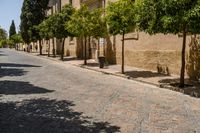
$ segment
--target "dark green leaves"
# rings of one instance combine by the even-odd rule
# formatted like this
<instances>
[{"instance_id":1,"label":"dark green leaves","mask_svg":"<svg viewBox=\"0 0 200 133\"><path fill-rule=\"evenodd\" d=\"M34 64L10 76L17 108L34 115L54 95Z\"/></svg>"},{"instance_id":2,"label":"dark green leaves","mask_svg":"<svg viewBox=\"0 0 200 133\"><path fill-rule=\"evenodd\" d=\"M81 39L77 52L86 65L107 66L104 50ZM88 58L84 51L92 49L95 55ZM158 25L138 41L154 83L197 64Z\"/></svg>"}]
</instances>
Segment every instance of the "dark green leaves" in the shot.
<instances>
[{"instance_id":1,"label":"dark green leaves","mask_svg":"<svg viewBox=\"0 0 200 133\"><path fill-rule=\"evenodd\" d=\"M115 35L118 34L127 33L134 30L135 24L135 13L134 2L133 2L130 0L119 0L119 1L111 3L110 2L106 10L106 17L107 23L109 27L109 31L110 33Z\"/></svg>"},{"instance_id":2,"label":"dark green leaves","mask_svg":"<svg viewBox=\"0 0 200 133\"><path fill-rule=\"evenodd\" d=\"M192 33L196 33L199 32L200 12L200 4L199 0L138 0L136 4L137 12L137 16L136 18L138 26L141 31L143 31L147 32L151 34L160 33L164 33L164 34L168 33L172 33L176 34L182 32L183 28L183 24L187 26L187 31Z\"/></svg>"},{"instance_id":3,"label":"dark green leaves","mask_svg":"<svg viewBox=\"0 0 200 133\"><path fill-rule=\"evenodd\" d=\"M48 8L48 4L49 0L24 0L22 8L21 19L20 29L22 36L23 40L27 43L29 43L29 42L41 39L41 37L39 35L39 31L34 27L38 25L45 19L46 15L46 11Z\"/></svg>"},{"instance_id":4,"label":"dark green leaves","mask_svg":"<svg viewBox=\"0 0 200 133\"><path fill-rule=\"evenodd\" d=\"M10 37L16 34L16 29L15 24L13 19L12 22L10 26L9 33L9 38L12 38Z\"/></svg>"}]
</instances>

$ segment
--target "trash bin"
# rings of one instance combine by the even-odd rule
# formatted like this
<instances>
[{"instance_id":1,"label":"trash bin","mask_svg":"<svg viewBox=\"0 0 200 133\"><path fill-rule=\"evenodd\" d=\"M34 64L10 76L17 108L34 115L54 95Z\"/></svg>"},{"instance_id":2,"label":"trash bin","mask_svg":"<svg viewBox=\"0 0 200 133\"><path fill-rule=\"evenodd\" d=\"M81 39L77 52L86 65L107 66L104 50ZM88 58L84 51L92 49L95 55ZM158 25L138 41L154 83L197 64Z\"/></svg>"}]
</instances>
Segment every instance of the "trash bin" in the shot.
<instances>
[{"instance_id":1,"label":"trash bin","mask_svg":"<svg viewBox=\"0 0 200 133\"><path fill-rule=\"evenodd\" d=\"M102 68L104 67L105 59L105 57L104 56L100 56L98 57L99 61L99 67Z\"/></svg>"}]
</instances>

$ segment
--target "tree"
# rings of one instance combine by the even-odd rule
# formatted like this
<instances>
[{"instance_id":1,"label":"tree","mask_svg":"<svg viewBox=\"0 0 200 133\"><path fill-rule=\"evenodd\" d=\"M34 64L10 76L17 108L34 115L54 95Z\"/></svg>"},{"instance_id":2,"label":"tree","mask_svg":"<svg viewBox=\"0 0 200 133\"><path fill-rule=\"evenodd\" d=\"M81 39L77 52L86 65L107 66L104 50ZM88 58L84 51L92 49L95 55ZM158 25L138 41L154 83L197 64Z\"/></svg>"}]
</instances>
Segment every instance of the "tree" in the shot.
<instances>
[{"instance_id":1,"label":"tree","mask_svg":"<svg viewBox=\"0 0 200 133\"><path fill-rule=\"evenodd\" d=\"M133 0L119 0L119 1L111 3L110 2L106 10L106 18L108 26L109 32L110 34L114 35L121 34L122 36L122 60L121 73L124 73L124 42L125 34L133 31L135 26L135 20L134 22L135 17L134 10L134 2L131 1Z\"/></svg>"},{"instance_id":2,"label":"tree","mask_svg":"<svg viewBox=\"0 0 200 133\"><path fill-rule=\"evenodd\" d=\"M39 36L39 32L36 27L38 25L46 18L46 11L48 8L48 6L49 0L24 0L22 8L21 19L20 29L24 42L28 44L32 41L34 41L39 40L40 54L42 54L41 37Z\"/></svg>"},{"instance_id":3,"label":"tree","mask_svg":"<svg viewBox=\"0 0 200 133\"><path fill-rule=\"evenodd\" d=\"M73 14L75 10L71 5L68 4L64 6L60 13L52 15L51 17L53 17L50 19L54 20L52 27L53 31L53 33L52 31L54 37L56 37L56 38L61 40L62 44L61 59L62 60L63 60L64 52L64 46L66 37L71 36L73 36L73 34L66 29L65 28L65 23L66 23L71 20L71 15Z\"/></svg>"},{"instance_id":4,"label":"tree","mask_svg":"<svg viewBox=\"0 0 200 133\"><path fill-rule=\"evenodd\" d=\"M176 34L182 33L183 38L182 49L182 61L181 65L180 82L180 87L184 87L185 64L185 59L186 37L188 33L193 34L200 33L200 0L183 0L179 1L175 0L164 0L160 1L150 0L138 0L136 5L137 9L137 23L141 31L144 31L150 34L162 33L167 34L169 33Z\"/></svg>"},{"instance_id":5,"label":"tree","mask_svg":"<svg viewBox=\"0 0 200 133\"><path fill-rule=\"evenodd\" d=\"M48 52L48 56L50 56L50 43L48 43L49 39L52 38L53 38L53 28L54 30L53 25L54 21L52 21L53 19L51 18L54 18L50 16L41 23L37 26L38 31L39 29L39 34L41 38L45 39L47 43L49 46ZM55 57L55 53L53 51L53 53Z\"/></svg>"},{"instance_id":6,"label":"tree","mask_svg":"<svg viewBox=\"0 0 200 133\"><path fill-rule=\"evenodd\" d=\"M17 44L16 48L18 51L18 44L23 42L22 38L20 33L12 35L10 40L13 40L14 44Z\"/></svg>"},{"instance_id":7,"label":"tree","mask_svg":"<svg viewBox=\"0 0 200 133\"><path fill-rule=\"evenodd\" d=\"M11 39L6 39L6 42L9 47L10 48L16 47L15 46L15 44L13 40Z\"/></svg>"},{"instance_id":8,"label":"tree","mask_svg":"<svg viewBox=\"0 0 200 133\"><path fill-rule=\"evenodd\" d=\"M87 37L94 35L97 35L97 25L95 25L99 22L95 19L95 17L99 16L98 12L95 13L89 10L87 6L83 5L81 5L80 9L76 10L74 14L72 16L70 21L66 23L65 28L77 37L85 38L84 39L84 65L87 65ZM96 14L97 16L95 16ZM96 22L94 21L96 20Z\"/></svg>"},{"instance_id":9,"label":"tree","mask_svg":"<svg viewBox=\"0 0 200 133\"><path fill-rule=\"evenodd\" d=\"M9 33L9 38L12 38L10 37L16 34L16 29L15 24L13 19L12 22L10 26Z\"/></svg>"},{"instance_id":10,"label":"tree","mask_svg":"<svg viewBox=\"0 0 200 133\"><path fill-rule=\"evenodd\" d=\"M6 47L7 43L7 39L3 40L0 40L0 48L2 48Z\"/></svg>"},{"instance_id":11,"label":"tree","mask_svg":"<svg viewBox=\"0 0 200 133\"><path fill-rule=\"evenodd\" d=\"M7 34L5 30L0 27L0 40L5 40L7 38Z\"/></svg>"},{"instance_id":12,"label":"tree","mask_svg":"<svg viewBox=\"0 0 200 133\"><path fill-rule=\"evenodd\" d=\"M6 31L0 27L0 47L5 47L7 45L6 41L7 35Z\"/></svg>"}]
</instances>

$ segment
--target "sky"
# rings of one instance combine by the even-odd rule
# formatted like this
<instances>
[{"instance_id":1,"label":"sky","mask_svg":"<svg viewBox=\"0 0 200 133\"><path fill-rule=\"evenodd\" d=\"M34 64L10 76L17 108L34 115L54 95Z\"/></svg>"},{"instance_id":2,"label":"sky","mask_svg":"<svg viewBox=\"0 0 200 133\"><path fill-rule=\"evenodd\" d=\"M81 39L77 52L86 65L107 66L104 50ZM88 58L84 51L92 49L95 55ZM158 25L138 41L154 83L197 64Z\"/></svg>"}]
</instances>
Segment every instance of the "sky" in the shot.
<instances>
[{"instance_id":1,"label":"sky","mask_svg":"<svg viewBox=\"0 0 200 133\"><path fill-rule=\"evenodd\" d=\"M23 0L0 0L0 27L4 29L8 32L9 30L9 28L11 24L12 20L14 20L16 28L16 31L20 30L19 29L20 19L21 9L23 2Z\"/></svg>"}]
</instances>

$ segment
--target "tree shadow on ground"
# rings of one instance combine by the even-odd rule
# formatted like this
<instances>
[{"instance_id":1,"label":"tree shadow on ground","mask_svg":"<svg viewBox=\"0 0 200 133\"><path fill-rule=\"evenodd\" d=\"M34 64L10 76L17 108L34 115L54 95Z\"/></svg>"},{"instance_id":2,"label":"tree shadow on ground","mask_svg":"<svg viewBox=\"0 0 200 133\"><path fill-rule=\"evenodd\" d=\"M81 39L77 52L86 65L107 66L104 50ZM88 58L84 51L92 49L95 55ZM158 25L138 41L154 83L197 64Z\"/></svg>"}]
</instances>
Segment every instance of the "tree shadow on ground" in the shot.
<instances>
[{"instance_id":1,"label":"tree shadow on ground","mask_svg":"<svg viewBox=\"0 0 200 133\"><path fill-rule=\"evenodd\" d=\"M68 61L79 60L77 57L64 57L63 61Z\"/></svg>"},{"instance_id":2,"label":"tree shadow on ground","mask_svg":"<svg viewBox=\"0 0 200 133\"><path fill-rule=\"evenodd\" d=\"M170 89L171 90L183 93L184 94L189 95L193 97L200 98L200 81L193 81L189 79L185 79L185 86L184 88L180 88L179 86L180 80L179 78L175 79L164 79L159 81L161 87Z\"/></svg>"},{"instance_id":3,"label":"tree shadow on ground","mask_svg":"<svg viewBox=\"0 0 200 133\"><path fill-rule=\"evenodd\" d=\"M168 75L156 73L157 72L145 71L126 71L125 74L126 75L132 78L143 78L158 77L163 77L168 76Z\"/></svg>"},{"instance_id":4,"label":"tree shadow on ground","mask_svg":"<svg viewBox=\"0 0 200 133\"><path fill-rule=\"evenodd\" d=\"M91 67L99 67L101 65L97 62L88 62L86 66ZM104 67L100 69L108 69L109 67L109 65L108 64L104 64ZM83 63L82 66L85 66Z\"/></svg>"},{"instance_id":5,"label":"tree shadow on ground","mask_svg":"<svg viewBox=\"0 0 200 133\"><path fill-rule=\"evenodd\" d=\"M33 85L28 82L16 81L0 81L0 94L9 95L24 94L33 94L48 93L53 92L52 90L48 90L44 88L38 87Z\"/></svg>"},{"instance_id":6,"label":"tree shadow on ground","mask_svg":"<svg viewBox=\"0 0 200 133\"><path fill-rule=\"evenodd\" d=\"M99 65L99 63L94 62L92 63L87 63L87 66L92 67L98 67Z\"/></svg>"},{"instance_id":7,"label":"tree shadow on ground","mask_svg":"<svg viewBox=\"0 0 200 133\"><path fill-rule=\"evenodd\" d=\"M20 102L16 102L0 103L0 132L3 133L103 133L101 132L108 133L114 133L120 131L120 127L114 126L107 122L101 122L95 121L90 117L83 116L83 113L74 111L71 107L75 105L70 101L59 101L47 99L30 99L32 100L27 100Z\"/></svg>"},{"instance_id":8,"label":"tree shadow on ground","mask_svg":"<svg viewBox=\"0 0 200 133\"><path fill-rule=\"evenodd\" d=\"M30 67L40 67L42 66L31 65L25 64L21 64L7 63L0 63L0 78L6 76L22 76L26 74L28 72L23 70L24 69L19 69L17 68Z\"/></svg>"},{"instance_id":9,"label":"tree shadow on ground","mask_svg":"<svg viewBox=\"0 0 200 133\"><path fill-rule=\"evenodd\" d=\"M26 74L28 72L23 70L24 69L17 69L11 68L13 69L4 68L0 68L0 78L6 76L12 76L10 77L15 76L22 76Z\"/></svg>"},{"instance_id":10,"label":"tree shadow on ground","mask_svg":"<svg viewBox=\"0 0 200 133\"><path fill-rule=\"evenodd\" d=\"M0 66L3 67L40 67L42 66L30 65L26 64L22 64L8 63L0 63Z\"/></svg>"},{"instance_id":11,"label":"tree shadow on ground","mask_svg":"<svg viewBox=\"0 0 200 133\"><path fill-rule=\"evenodd\" d=\"M8 56L5 54L0 54L0 56Z\"/></svg>"}]
</instances>

